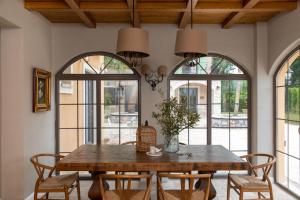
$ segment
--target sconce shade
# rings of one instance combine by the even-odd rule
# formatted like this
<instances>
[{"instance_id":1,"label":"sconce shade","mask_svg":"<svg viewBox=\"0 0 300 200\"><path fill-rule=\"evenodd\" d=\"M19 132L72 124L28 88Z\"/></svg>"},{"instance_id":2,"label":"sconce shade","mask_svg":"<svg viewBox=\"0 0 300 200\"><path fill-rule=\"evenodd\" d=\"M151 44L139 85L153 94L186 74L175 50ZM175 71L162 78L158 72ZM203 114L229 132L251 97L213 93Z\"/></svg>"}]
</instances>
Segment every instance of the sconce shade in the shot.
<instances>
[{"instance_id":1,"label":"sconce shade","mask_svg":"<svg viewBox=\"0 0 300 200\"><path fill-rule=\"evenodd\" d=\"M175 55L187 58L193 58L198 57L207 56L207 35L205 31L197 29L185 28L187 29L182 29L177 31L176 43L175 48Z\"/></svg>"},{"instance_id":2,"label":"sconce shade","mask_svg":"<svg viewBox=\"0 0 300 200\"><path fill-rule=\"evenodd\" d=\"M143 65L142 65L141 69L141 73L144 75L148 75L152 73L152 71L149 65L145 64Z\"/></svg>"},{"instance_id":3,"label":"sconce shade","mask_svg":"<svg viewBox=\"0 0 300 200\"><path fill-rule=\"evenodd\" d=\"M128 57L139 58L148 57L149 55L149 37L148 32L140 28L128 27L130 28L124 28L119 30L118 34L117 45L117 54L124 57Z\"/></svg>"},{"instance_id":4,"label":"sconce shade","mask_svg":"<svg viewBox=\"0 0 300 200\"><path fill-rule=\"evenodd\" d=\"M163 65L161 65L160 67L159 65L158 71L158 75L166 76L167 74L167 67Z\"/></svg>"}]
</instances>

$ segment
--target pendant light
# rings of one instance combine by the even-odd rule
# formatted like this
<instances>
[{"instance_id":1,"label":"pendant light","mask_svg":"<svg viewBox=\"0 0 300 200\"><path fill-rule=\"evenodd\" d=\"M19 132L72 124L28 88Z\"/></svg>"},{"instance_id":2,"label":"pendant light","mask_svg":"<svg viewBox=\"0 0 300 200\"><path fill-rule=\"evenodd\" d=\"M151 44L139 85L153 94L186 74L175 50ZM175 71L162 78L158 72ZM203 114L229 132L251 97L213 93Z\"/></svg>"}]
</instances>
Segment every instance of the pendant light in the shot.
<instances>
[{"instance_id":1,"label":"pendant light","mask_svg":"<svg viewBox=\"0 0 300 200\"><path fill-rule=\"evenodd\" d=\"M135 26L134 22L135 16L135 0L133 0L133 4L132 11L133 18L132 23L132 27L120 29L118 33L117 46L117 54L123 57L134 67L141 65L142 61L142 58L150 56L149 55L149 37L148 32L140 28L136 27Z\"/></svg>"},{"instance_id":2,"label":"pendant light","mask_svg":"<svg viewBox=\"0 0 300 200\"><path fill-rule=\"evenodd\" d=\"M191 24L190 22L191 26L190 28L181 29L177 31L175 50L175 55L183 57L188 60L188 66L195 66L196 64L193 60L200 57L207 56L207 35L205 31L197 29L193 29L193 0L191 0L191 8L190 6L191 12Z\"/></svg>"}]
</instances>

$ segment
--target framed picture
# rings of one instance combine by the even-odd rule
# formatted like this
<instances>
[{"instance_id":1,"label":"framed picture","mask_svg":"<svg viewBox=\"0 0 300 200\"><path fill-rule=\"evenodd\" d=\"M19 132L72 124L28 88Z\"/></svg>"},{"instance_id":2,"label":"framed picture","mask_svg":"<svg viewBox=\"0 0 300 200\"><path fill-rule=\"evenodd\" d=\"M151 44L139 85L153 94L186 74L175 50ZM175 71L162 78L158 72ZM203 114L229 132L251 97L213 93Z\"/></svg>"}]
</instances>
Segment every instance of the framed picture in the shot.
<instances>
[{"instance_id":1,"label":"framed picture","mask_svg":"<svg viewBox=\"0 0 300 200\"><path fill-rule=\"evenodd\" d=\"M33 71L33 112L39 112L46 111L50 110L50 105L51 99L50 101L51 83L51 73L47 71L38 68L34 68Z\"/></svg>"}]
</instances>

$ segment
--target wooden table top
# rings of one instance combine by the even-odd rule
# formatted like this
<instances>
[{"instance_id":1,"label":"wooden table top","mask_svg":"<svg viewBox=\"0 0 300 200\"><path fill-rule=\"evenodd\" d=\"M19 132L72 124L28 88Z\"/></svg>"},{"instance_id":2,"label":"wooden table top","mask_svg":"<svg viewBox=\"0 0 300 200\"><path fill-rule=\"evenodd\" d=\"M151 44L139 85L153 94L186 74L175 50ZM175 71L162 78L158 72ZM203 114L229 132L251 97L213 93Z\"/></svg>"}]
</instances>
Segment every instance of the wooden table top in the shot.
<instances>
[{"instance_id":1,"label":"wooden table top","mask_svg":"<svg viewBox=\"0 0 300 200\"><path fill-rule=\"evenodd\" d=\"M60 161L57 163L57 170L64 171L190 171L194 170L203 171L228 170L244 170L248 167L247 162L243 160L231 152L220 145L200 145L180 146L180 152L188 153L192 153L191 157L184 155L179 155L175 153L171 153L163 152L163 155L159 157L152 157L145 154L145 152L136 152L135 147L130 145L83 145L72 152Z\"/></svg>"}]
</instances>

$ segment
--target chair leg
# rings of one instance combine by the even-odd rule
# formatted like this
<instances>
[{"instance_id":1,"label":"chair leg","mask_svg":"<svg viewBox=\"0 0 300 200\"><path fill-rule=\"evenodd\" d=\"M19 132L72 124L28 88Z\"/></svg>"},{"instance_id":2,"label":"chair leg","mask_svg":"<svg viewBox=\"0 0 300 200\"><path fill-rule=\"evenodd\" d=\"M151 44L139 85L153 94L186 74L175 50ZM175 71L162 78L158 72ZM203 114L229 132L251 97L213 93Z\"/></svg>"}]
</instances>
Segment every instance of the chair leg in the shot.
<instances>
[{"instance_id":1,"label":"chair leg","mask_svg":"<svg viewBox=\"0 0 300 200\"><path fill-rule=\"evenodd\" d=\"M34 200L38 200L38 196L37 198L38 194L35 190L34 195Z\"/></svg>"},{"instance_id":2,"label":"chair leg","mask_svg":"<svg viewBox=\"0 0 300 200\"><path fill-rule=\"evenodd\" d=\"M65 200L69 200L69 193L68 188L65 188Z\"/></svg>"},{"instance_id":3,"label":"chair leg","mask_svg":"<svg viewBox=\"0 0 300 200\"><path fill-rule=\"evenodd\" d=\"M231 190L230 180L228 176L227 187L227 200L230 200L230 188Z\"/></svg>"},{"instance_id":4,"label":"chair leg","mask_svg":"<svg viewBox=\"0 0 300 200\"><path fill-rule=\"evenodd\" d=\"M77 192L78 200L81 200L80 187L79 179L76 180L77 184Z\"/></svg>"},{"instance_id":5,"label":"chair leg","mask_svg":"<svg viewBox=\"0 0 300 200\"><path fill-rule=\"evenodd\" d=\"M240 190L240 193L239 200L243 200L244 199L243 196L244 192L243 194L243 190Z\"/></svg>"},{"instance_id":6,"label":"chair leg","mask_svg":"<svg viewBox=\"0 0 300 200\"><path fill-rule=\"evenodd\" d=\"M46 200L50 199L49 198L49 192L47 192L46 195Z\"/></svg>"}]
</instances>

